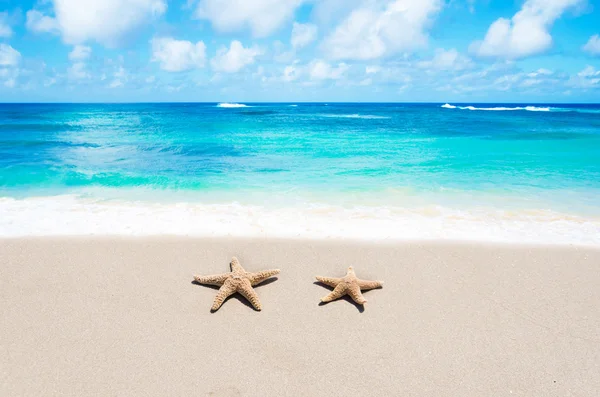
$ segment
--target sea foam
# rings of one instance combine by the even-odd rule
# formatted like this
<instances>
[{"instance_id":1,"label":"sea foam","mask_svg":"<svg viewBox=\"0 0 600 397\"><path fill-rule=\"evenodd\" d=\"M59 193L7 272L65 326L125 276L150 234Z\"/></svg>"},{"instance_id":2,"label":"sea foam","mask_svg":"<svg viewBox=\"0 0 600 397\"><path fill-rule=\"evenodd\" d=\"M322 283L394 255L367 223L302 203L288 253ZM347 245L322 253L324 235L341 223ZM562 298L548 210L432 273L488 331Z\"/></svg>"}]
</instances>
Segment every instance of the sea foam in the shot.
<instances>
[{"instance_id":1,"label":"sea foam","mask_svg":"<svg viewBox=\"0 0 600 397\"><path fill-rule=\"evenodd\" d=\"M571 244L600 246L600 219L596 217L583 217L547 210L508 211L490 207L486 208L459 209L433 205L411 208L387 206L359 206L345 207L320 203L306 203L299 205L268 207L231 202L216 204L189 202L169 203L133 201L99 200L68 195L24 199L0 198L0 237L74 235L131 235L135 236L170 235L209 237L257 237L323 239L340 238L377 241L393 241L422 239L486 241L495 242L551 244Z\"/></svg>"}]
</instances>

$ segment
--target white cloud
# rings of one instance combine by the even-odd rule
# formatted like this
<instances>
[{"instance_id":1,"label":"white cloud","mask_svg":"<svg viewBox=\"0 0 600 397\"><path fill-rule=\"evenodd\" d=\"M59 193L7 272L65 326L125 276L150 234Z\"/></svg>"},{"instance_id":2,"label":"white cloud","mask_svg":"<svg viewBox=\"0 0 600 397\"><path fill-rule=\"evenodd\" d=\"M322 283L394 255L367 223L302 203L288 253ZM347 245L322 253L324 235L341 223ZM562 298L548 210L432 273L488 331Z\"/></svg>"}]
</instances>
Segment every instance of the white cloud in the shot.
<instances>
[{"instance_id":1,"label":"white cloud","mask_svg":"<svg viewBox=\"0 0 600 397\"><path fill-rule=\"evenodd\" d=\"M600 37L598 34L591 36L587 43L583 46L583 50L593 55L600 55Z\"/></svg>"},{"instance_id":2,"label":"white cloud","mask_svg":"<svg viewBox=\"0 0 600 397\"><path fill-rule=\"evenodd\" d=\"M423 61L418 63L419 67L427 69L451 71L460 71L469 68L473 65L470 59L458 53L456 49L445 50L443 49L437 49L433 58L428 61Z\"/></svg>"},{"instance_id":3,"label":"white cloud","mask_svg":"<svg viewBox=\"0 0 600 397\"><path fill-rule=\"evenodd\" d=\"M28 30L38 33L59 33L59 27L57 22L54 18L47 16L36 10L31 10L26 13L26 26Z\"/></svg>"},{"instance_id":4,"label":"white cloud","mask_svg":"<svg viewBox=\"0 0 600 397\"><path fill-rule=\"evenodd\" d=\"M167 8L166 0L53 0L55 18L47 16L36 10L27 11L27 27L31 30L37 32L53 32L58 31L62 35L63 41L69 44L79 44L91 39L108 46L115 46L129 33L152 18L163 14Z\"/></svg>"},{"instance_id":5,"label":"white cloud","mask_svg":"<svg viewBox=\"0 0 600 397\"><path fill-rule=\"evenodd\" d=\"M67 73L69 80L77 81L78 80L83 80L91 78L91 76L86 69L86 66L84 62L77 62L67 69Z\"/></svg>"},{"instance_id":6,"label":"white cloud","mask_svg":"<svg viewBox=\"0 0 600 397\"><path fill-rule=\"evenodd\" d=\"M426 45L428 38L425 30L431 19L443 6L443 0L374 0L363 3L359 8L352 11L332 33L324 40L322 49L331 59L348 59L365 60L374 59L401 51L409 51Z\"/></svg>"},{"instance_id":7,"label":"white cloud","mask_svg":"<svg viewBox=\"0 0 600 397\"><path fill-rule=\"evenodd\" d=\"M291 40L291 44L293 48L299 48L304 47L312 42L316 39L318 30L317 26L313 24L302 24L294 22L292 30Z\"/></svg>"},{"instance_id":8,"label":"white cloud","mask_svg":"<svg viewBox=\"0 0 600 397\"><path fill-rule=\"evenodd\" d=\"M92 51L90 47L88 46L80 45L76 45L73 49L68 55L69 59L73 61L77 61L84 60L90 57Z\"/></svg>"},{"instance_id":9,"label":"white cloud","mask_svg":"<svg viewBox=\"0 0 600 397\"><path fill-rule=\"evenodd\" d=\"M206 58L206 47L203 41L199 41L195 44L189 41L182 40L178 40L168 37L154 38L151 40L152 52L152 62L160 62L160 68L165 71L176 72L188 70L195 68L199 68L204 66Z\"/></svg>"},{"instance_id":10,"label":"white cloud","mask_svg":"<svg viewBox=\"0 0 600 397\"><path fill-rule=\"evenodd\" d=\"M13 32L8 22L8 13L6 12L0 12L0 37L7 38L12 36Z\"/></svg>"},{"instance_id":11,"label":"white cloud","mask_svg":"<svg viewBox=\"0 0 600 397\"><path fill-rule=\"evenodd\" d=\"M16 66L20 62L21 56L20 52L16 50L11 46L7 44L0 43L0 66Z\"/></svg>"},{"instance_id":12,"label":"white cloud","mask_svg":"<svg viewBox=\"0 0 600 397\"><path fill-rule=\"evenodd\" d=\"M600 70L597 70L593 67L588 65L585 69L578 73L578 76L581 77L600 77Z\"/></svg>"},{"instance_id":13,"label":"white cloud","mask_svg":"<svg viewBox=\"0 0 600 397\"><path fill-rule=\"evenodd\" d=\"M298 79L300 75L300 69L294 65L289 65L284 68L282 79L283 81L288 82L294 81Z\"/></svg>"},{"instance_id":14,"label":"white cloud","mask_svg":"<svg viewBox=\"0 0 600 397\"><path fill-rule=\"evenodd\" d=\"M584 4L586 0L527 0L519 11L509 20L505 18L499 18L490 26L484 40L471 43L470 50L474 53L481 56L498 57L510 59L522 58L544 52L552 46L552 39L549 30L557 19L566 11L577 6Z\"/></svg>"},{"instance_id":15,"label":"white cloud","mask_svg":"<svg viewBox=\"0 0 600 397\"><path fill-rule=\"evenodd\" d=\"M128 79L128 75L125 69L121 66L119 66L119 67L113 75L114 77L113 81L109 84L108 88L116 88L123 87L125 83Z\"/></svg>"},{"instance_id":16,"label":"white cloud","mask_svg":"<svg viewBox=\"0 0 600 397\"><path fill-rule=\"evenodd\" d=\"M527 76L532 78L540 76L549 76L553 74L553 72L547 69L541 68L537 70L538 71L528 73Z\"/></svg>"},{"instance_id":17,"label":"white cloud","mask_svg":"<svg viewBox=\"0 0 600 397\"><path fill-rule=\"evenodd\" d=\"M222 47L218 50L216 55L211 61L212 69L218 72L234 73L237 72L246 66L254 63L256 57L262 54L262 50L257 47L244 48L241 42L235 40L231 42L229 49Z\"/></svg>"},{"instance_id":18,"label":"white cloud","mask_svg":"<svg viewBox=\"0 0 600 397\"><path fill-rule=\"evenodd\" d=\"M254 37L266 37L281 27L284 23L292 18L295 10L306 0L201 0L196 10L195 15L197 18L209 20L216 30L228 32L238 31L249 27Z\"/></svg>"},{"instance_id":19,"label":"white cloud","mask_svg":"<svg viewBox=\"0 0 600 397\"><path fill-rule=\"evenodd\" d=\"M600 70L597 70L593 67L588 65L587 67L580 72L575 76L571 77L569 81L569 85L584 89L595 88L600 88Z\"/></svg>"},{"instance_id":20,"label":"white cloud","mask_svg":"<svg viewBox=\"0 0 600 397\"><path fill-rule=\"evenodd\" d=\"M308 65L308 71L311 79L316 80L336 79L340 79L345 73L349 69L348 65L344 63L340 63L335 67L321 60L315 60Z\"/></svg>"},{"instance_id":21,"label":"white cloud","mask_svg":"<svg viewBox=\"0 0 600 397\"><path fill-rule=\"evenodd\" d=\"M22 71L17 68L0 68L0 80L3 80L3 85L9 88L14 88L17 83L17 79ZM1 49L0 51L0 57L1 55Z\"/></svg>"}]
</instances>

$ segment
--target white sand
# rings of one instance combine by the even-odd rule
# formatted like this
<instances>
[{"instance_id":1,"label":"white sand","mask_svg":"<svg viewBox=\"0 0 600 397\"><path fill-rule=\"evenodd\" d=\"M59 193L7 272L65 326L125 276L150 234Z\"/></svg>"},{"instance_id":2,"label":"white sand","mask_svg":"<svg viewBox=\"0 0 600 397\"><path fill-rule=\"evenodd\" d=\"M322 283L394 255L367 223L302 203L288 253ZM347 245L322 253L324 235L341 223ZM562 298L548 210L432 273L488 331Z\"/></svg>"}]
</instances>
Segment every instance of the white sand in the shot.
<instances>
[{"instance_id":1,"label":"white sand","mask_svg":"<svg viewBox=\"0 0 600 397\"><path fill-rule=\"evenodd\" d=\"M264 396L329 395L396 396L600 396L600 250L572 247L520 247L505 245L406 243L392 245L309 241L160 238L120 239L62 238L0 240L0 396ZM224 273L233 254L251 271L277 267L283 270L277 280L257 288L264 310L258 313L236 298L229 299L215 315L209 312L216 290L192 284L192 274ZM343 276L348 265L354 266L360 278L384 280L384 288L365 293L368 302L363 312L344 299L321 307L318 300L330 290L313 283L314 275Z\"/></svg>"}]
</instances>

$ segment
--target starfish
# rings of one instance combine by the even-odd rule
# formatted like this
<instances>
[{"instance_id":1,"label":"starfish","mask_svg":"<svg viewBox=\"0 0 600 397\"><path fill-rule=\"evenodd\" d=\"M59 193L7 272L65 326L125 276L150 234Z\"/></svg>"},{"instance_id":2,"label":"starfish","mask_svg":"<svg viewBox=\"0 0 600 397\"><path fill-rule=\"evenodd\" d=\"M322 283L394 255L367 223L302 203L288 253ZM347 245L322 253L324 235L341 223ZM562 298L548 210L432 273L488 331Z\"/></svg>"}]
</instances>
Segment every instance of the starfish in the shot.
<instances>
[{"instance_id":1,"label":"starfish","mask_svg":"<svg viewBox=\"0 0 600 397\"><path fill-rule=\"evenodd\" d=\"M211 308L213 312L219 309L227 297L237 292L246 298L256 310L260 311L262 307L258 296L252 287L279 273L279 269L268 270L255 273L246 272L236 257L233 257L230 264L231 272L216 275L206 276L194 275L195 282L202 284L216 285L221 287L215 298L214 302Z\"/></svg>"},{"instance_id":2,"label":"starfish","mask_svg":"<svg viewBox=\"0 0 600 397\"><path fill-rule=\"evenodd\" d=\"M362 295L361 290L367 290L377 288L382 288L383 282L379 281L370 281L358 279L352 266L350 266L347 271L346 275L342 278L332 278L317 276L316 279L320 282L331 287L335 287L333 291L321 299L324 304L339 298L345 295L349 295L356 303L362 305L368 301Z\"/></svg>"}]
</instances>

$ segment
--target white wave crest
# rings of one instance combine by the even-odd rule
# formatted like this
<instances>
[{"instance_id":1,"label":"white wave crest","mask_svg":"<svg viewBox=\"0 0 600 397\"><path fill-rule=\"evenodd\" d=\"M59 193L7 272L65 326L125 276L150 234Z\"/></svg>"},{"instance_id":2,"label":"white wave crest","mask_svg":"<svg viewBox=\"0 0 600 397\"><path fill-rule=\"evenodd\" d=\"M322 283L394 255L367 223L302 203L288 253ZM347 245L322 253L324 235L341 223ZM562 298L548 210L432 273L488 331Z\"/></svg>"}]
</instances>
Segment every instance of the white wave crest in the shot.
<instances>
[{"instance_id":1,"label":"white wave crest","mask_svg":"<svg viewBox=\"0 0 600 397\"><path fill-rule=\"evenodd\" d=\"M383 116L372 115L350 114L320 114L319 116L323 117L338 118L342 118L361 119L388 119L391 117Z\"/></svg>"},{"instance_id":2,"label":"white wave crest","mask_svg":"<svg viewBox=\"0 0 600 397\"><path fill-rule=\"evenodd\" d=\"M551 108L547 107L542 107L529 106L525 107L525 110L530 111L542 111L547 112L551 110Z\"/></svg>"},{"instance_id":3,"label":"white wave crest","mask_svg":"<svg viewBox=\"0 0 600 397\"><path fill-rule=\"evenodd\" d=\"M238 108L249 107L248 105L237 103L218 103L220 104L216 105L217 107L224 108Z\"/></svg>"},{"instance_id":4,"label":"white wave crest","mask_svg":"<svg viewBox=\"0 0 600 397\"><path fill-rule=\"evenodd\" d=\"M521 111L544 112L548 112L552 110L550 107L538 107L534 106L516 107L486 107L462 106L457 107L449 104L441 105L442 108L455 109L457 108L462 110L481 111Z\"/></svg>"}]
</instances>

